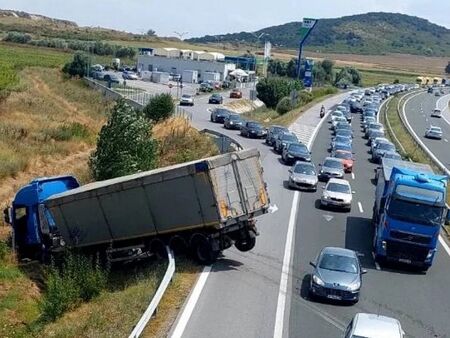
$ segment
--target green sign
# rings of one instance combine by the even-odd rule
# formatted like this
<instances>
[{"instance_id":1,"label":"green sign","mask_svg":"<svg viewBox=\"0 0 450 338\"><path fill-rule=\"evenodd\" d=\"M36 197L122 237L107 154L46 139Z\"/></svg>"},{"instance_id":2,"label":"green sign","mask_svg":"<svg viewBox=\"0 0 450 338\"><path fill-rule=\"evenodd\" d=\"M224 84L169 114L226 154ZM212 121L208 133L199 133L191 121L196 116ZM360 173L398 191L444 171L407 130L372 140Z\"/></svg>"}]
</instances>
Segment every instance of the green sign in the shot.
<instances>
[{"instance_id":1,"label":"green sign","mask_svg":"<svg viewBox=\"0 0 450 338\"><path fill-rule=\"evenodd\" d=\"M304 18L302 24L302 25L299 31L301 42L305 41L304 40L308 35L311 29L313 28L317 21L316 19L308 18Z\"/></svg>"}]
</instances>

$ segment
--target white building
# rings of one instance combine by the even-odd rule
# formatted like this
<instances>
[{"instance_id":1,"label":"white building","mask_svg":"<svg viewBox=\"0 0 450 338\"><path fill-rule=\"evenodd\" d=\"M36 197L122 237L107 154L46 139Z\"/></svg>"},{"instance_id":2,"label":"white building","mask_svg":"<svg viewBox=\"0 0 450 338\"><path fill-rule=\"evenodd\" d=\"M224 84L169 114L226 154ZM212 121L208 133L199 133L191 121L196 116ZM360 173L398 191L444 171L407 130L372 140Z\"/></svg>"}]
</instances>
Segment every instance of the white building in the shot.
<instances>
[{"instance_id":1,"label":"white building","mask_svg":"<svg viewBox=\"0 0 450 338\"><path fill-rule=\"evenodd\" d=\"M225 63L223 54L217 53L210 53L194 51L181 51L177 49L177 57L171 56L176 54L173 48L168 51L155 51L152 56L148 53L140 54L138 57L137 69L142 72L145 71L155 72L154 71L171 73L176 74L182 74L186 71L196 71L198 75L197 82L211 77L204 73L218 73L219 80L225 80L230 73L236 69L236 65L233 63ZM165 53L165 56L157 55Z\"/></svg>"}]
</instances>

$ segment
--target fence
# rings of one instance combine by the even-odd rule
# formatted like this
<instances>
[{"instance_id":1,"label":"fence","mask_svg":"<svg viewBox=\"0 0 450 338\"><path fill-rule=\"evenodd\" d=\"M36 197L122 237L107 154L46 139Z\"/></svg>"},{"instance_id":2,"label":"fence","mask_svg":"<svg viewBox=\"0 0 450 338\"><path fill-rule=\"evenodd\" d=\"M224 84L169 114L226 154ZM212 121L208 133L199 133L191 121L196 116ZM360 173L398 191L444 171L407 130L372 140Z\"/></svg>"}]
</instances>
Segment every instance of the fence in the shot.
<instances>
[{"instance_id":1,"label":"fence","mask_svg":"<svg viewBox=\"0 0 450 338\"><path fill-rule=\"evenodd\" d=\"M242 150L243 149L242 145L235 140L219 132L212 130L206 129L204 129L200 132L208 134L213 137L213 138L215 142L218 147L221 154L229 152L234 151Z\"/></svg>"}]
</instances>

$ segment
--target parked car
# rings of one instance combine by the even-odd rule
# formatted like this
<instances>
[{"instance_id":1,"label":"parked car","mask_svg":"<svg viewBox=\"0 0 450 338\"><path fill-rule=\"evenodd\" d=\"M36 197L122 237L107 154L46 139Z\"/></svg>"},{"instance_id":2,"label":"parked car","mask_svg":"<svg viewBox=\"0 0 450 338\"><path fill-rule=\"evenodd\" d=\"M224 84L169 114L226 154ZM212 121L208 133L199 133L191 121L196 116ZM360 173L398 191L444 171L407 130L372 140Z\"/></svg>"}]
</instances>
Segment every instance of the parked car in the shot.
<instances>
[{"instance_id":1,"label":"parked car","mask_svg":"<svg viewBox=\"0 0 450 338\"><path fill-rule=\"evenodd\" d=\"M376 145L373 149L372 154L372 162L376 163L380 163L382 157L385 152L395 152L396 150L395 146L392 143L382 142Z\"/></svg>"},{"instance_id":2,"label":"parked car","mask_svg":"<svg viewBox=\"0 0 450 338\"><path fill-rule=\"evenodd\" d=\"M180 106L186 105L190 106L194 106L194 100L193 96L187 94L183 94L180 99Z\"/></svg>"},{"instance_id":3,"label":"parked car","mask_svg":"<svg viewBox=\"0 0 450 338\"><path fill-rule=\"evenodd\" d=\"M91 74L92 78L96 79L97 80L103 80L105 75L106 75L106 73L102 71L92 71Z\"/></svg>"},{"instance_id":4,"label":"parked car","mask_svg":"<svg viewBox=\"0 0 450 338\"><path fill-rule=\"evenodd\" d=\"M267 132L266 130L260 123L252 121L244 122L240 129L240 134L245 137L252 138L262 138L266 136Z\"/></svg>"},{"instance_id":5,"label":"parked car","mask_svg":"<svg viewBox=\"0 0 450 338\"><path fill-rule=\"evenodd\" d=\"M128 71L124 71L122 74L123 79L128 80L138 80L139 78L136 73Z\"/></svg>"},{"instance_id":6,"label":"parked car","mask_svg":"<svg viewBox=\"0 0 450 338\"><path fill-rule=\"evenodd\" d=\"M287 128L282 126L274 125L268 128L267 134L265 142L270 146L274 146L273 145L275 142L276 137L281 133L284 132L289 132Z\"/></svg>"},{"instance_id":7,"label":"parked car","mask_svg":"<svg viewBox=\"0 0 450 338\"><path fill-rule=\"evenodd\" d=\"M120 79L114 74L105 74L103 78L104 81L111 83L115 83L119 84L120 83Z\"/></svg>"},{"instance_id":8,"label":"parked car","mask_svg":"<svg viewBox=\"0 0 450 338\"><path fill-rule=\"evenodd\" d=\"M397 319L376 314L362 313L357 313L348 325L344 333L343 338L359 338L363 337L370 338L404 338L405 334L400 323Z\"/></svg>"},{"instance_id":9,"label":"parked car","mask_svg":"<svg viewBox=\"0 0 450 338\"><path fill-rule=\"evenodd\" d=\"M425 135L426 138L435 139L442 139L442 134L443 136L442 130L440 127L436 126L431 126L426 130Z\"/></svg>"},{"instance_id":10,"label":"parked car","mask_svg":"<svg viewBox=\"0 0 450 338\"><path fill-rule=\"evenodd\" d=\"M342 161L344 168L344 172L346 173L350 173L353 171L354 159L353 154L351 151L341 150L336 150L334 153L334 157L339 159Z\"/></svg>"},{"instance_id":11,"label":"parked car","mask_svg":"<svg viewBox=\"0 0 450 338\"><path fill-rule=\"evenodd\" d=\"M223 97L219 94L215 94L217 93L210 95L208 102L210 104L222 104L223 102Z\"/></svg>"},{"instance_id":12,"label":"parked car","mask_svg":"<svg viewBox=\"0 0 450 338\"><path fill-rule=\"evenodd\" d=\"M314 269L311 275L309 292L312 297L320 297L331 300L358 302L359 296L362 283L362 277L367 271L361 268L359 259L355 251L343 248L333 247L325 247L320 252L315 262L309 262Z\"/></svg>"},{"instance_id":13,"label":"parked car","mask_svg":"<svg viewBox=\"0 0 450 338\"><path fill-rule=\"evenodd\" d=\"M240 116L239 114L229 114L228 116L224 118L224 127L227 129L241 129L242 126L244 122Z\"/></svg>"},{"instance_id":14,"label":"parked car","mask_svg":"<svg viewBox=\"0 0 450 338\"><path fill-rule=\"evenodd\" d=\"M299 141L296 135L290 132L281 132L275 140L275 142L273 146L274 147L274 151L280 154L281 154L283 150L288 144L293 143L299 143Z\"/></svg>"},{"instance_id":15,"label":"parked car","mask_svg":"<svg viewBox=\"0 0 450 338\"><path fill-rule=\"evenodd\" d=\"M331 157L326 157L325 160L323 164L318 164L321 168L319 172L319 180L323 181L327 181L331 178L343 178L344 176L344 167L342 162L338 159Z\"/></svg>"},{"instance_id":16,"label":"parked car","mask_svg":"<svg viewBox=\"0 0 450 338\"><path fill-rule=\"evenodd\" d=\"M230 94L230 98L234 98L238 99L242 98L242 91L238 89L233 89Z\"/></svg>"},{"instance_id":17,"label":"parked car","mask_svg":"<svg viewBox=\"0 0 450 338\"><path fill-rule=\"evenodd\" d=\"M289 179L288 184L289 188L305 190L317 191L317 187L318 181L317 174L315 166L311 162L297 161L289 171Z\"/></svg>"},{"instance_id":18,"label":"parked car","mask_svg":"<svg viewBox=\"0 0 450 338\"><path fill-rule=\"evenodd\" d=\"M429 87L427 90L427 92L432 94L434 91L432 87Z\"/></svg>"},{"instance_id":19,"label":"parked car","mask_svg":"<svg viewBox=\"0 0 450 338\"><path fill-rule=\"evenodd\" d=\"M436 97L440 97L441 95L440 91L435 91L434 94Z\"/></svg>"},{"instance_id":20,"label":"parked car","mask_svg":"<svg viewBox=\"0 0 450 338\"><path fill-rule=\"evenodd\" d=\"M284 163L289 164L297 161L301 161L310 162L311 160L311 153L307 147L306 145L298 143L291 143L283 149L282 154L282 159Z\"/></svg>"},{"instance_id":21,"label":"parked car","mask_svg":"<svg viewBox=\"0 0 450 338\"><path fill-rule=\"evenodd\" d=\"M212 111L210 117L210 121L216 123L224 123L226 118L229 116L230 116L231 113L232 112L227 109L223 108L217 108L213 110Z\"/></svg>"},{"instance_id":22,"label":"parked car","mask_svg":"<svg viewBox=\"0 0 450 338\"><path fill-rule=\"evenodd\" d=\"M442 111L440 109L436 108L435 108L431 114L431 117L434 117L441 118L442 114Z\"/></svg>"},{"instance_id":23,"label":"parked car","mask_svg":"<svg viewBox=\"0 0 450 338\"><path fill-rule=\"evenodd\" d=\"M201 82L199 89L200 92L212 92L214 89L212 85L206 82L202 83Z\"/></svg>"}]
</instances>

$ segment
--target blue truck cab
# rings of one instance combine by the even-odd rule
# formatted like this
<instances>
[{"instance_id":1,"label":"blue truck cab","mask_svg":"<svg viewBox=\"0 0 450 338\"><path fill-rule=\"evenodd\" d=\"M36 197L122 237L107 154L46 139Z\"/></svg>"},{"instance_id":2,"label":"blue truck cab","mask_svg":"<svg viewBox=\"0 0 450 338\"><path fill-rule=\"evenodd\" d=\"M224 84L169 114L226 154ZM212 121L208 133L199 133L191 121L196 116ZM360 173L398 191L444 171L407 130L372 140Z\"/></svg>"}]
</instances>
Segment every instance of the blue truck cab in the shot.
<instances>
[{"instance_id":1,"label":"blue truck cab","mask_svg":"<svg viewBox=\"0 0 450 338\"><path fill-rule=\"evenodd\" d=\"M418 267L425 271L431 266L435 255L440 229L448 216L448 211L445 204L446 199L447 177L434 174L430 166L411 162L391 159L382 159L382 166L377 169L377 186L372 220L375 228L373 243L373 247L376 260L381 261L390 261L407 264Z\"/></svg>"},{"instance_id":2,"label":"blue truck cab","mask_svg":"<svg viewBox=\"0 0 450 338\"><path fill-rule=\"evenodd\" d=\"M13 230L13 248L20 254L21 258L36 258L50 247L57 243L51 243L56 237L54 236L57 231L51 216L44 204L45 200L52 195L60 193L79 187L79 183L74 176L58 176L56 177L44 177L35 179L28 184L22 187L16 194L11 206L4 211L5 217L5 221L11 225Z\"/></svg>"}]
</instances>

